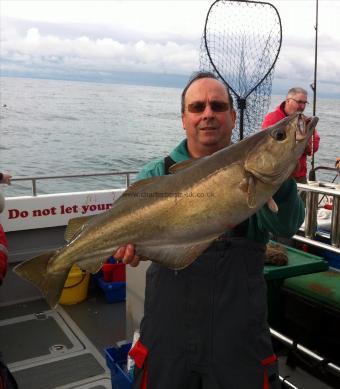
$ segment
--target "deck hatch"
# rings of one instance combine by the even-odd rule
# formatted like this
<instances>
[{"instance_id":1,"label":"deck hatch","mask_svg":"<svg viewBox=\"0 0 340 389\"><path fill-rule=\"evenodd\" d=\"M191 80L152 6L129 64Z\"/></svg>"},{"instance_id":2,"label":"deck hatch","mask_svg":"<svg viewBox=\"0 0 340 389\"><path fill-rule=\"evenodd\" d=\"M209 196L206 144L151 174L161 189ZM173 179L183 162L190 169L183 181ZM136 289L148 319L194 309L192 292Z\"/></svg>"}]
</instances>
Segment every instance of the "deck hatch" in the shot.
<instances>
[{"instance_id":1,"label":"deck hatch","mask_svg":"<svg viewBox=\"0 0 340 389\"><path fill-rule=\"evenodd\" d=\"M84 350L84 346L66 325L57 313L53 311L46 311L40 314L32 314L4 320L0 320L0 339L6 339L2 344L1 349L5 362L10 365L12 369L19 368L26 365L55 358L59 358L63 355L79 351Z\"/></svg>"},{"instance_id":2,"label":"deck hatch","mask_svg":"<svg viewBox=\"0 0 340 389\"><path fill-rule=\"evenodd\" d=\"M98 362L92 354L87 353L77 356L73 356L41 365L35 366L29 368L16 371L13 373L20 388L31 389L50 389L85 380L105 373L104 369ZM97 381L93 386L87 386L90 388L97 387L102 388L106 386L99 386ZM77 387L75 384L70 387ZM81 388L84 388L84 384L82 384Z\"/></svg>"}]
</instances>

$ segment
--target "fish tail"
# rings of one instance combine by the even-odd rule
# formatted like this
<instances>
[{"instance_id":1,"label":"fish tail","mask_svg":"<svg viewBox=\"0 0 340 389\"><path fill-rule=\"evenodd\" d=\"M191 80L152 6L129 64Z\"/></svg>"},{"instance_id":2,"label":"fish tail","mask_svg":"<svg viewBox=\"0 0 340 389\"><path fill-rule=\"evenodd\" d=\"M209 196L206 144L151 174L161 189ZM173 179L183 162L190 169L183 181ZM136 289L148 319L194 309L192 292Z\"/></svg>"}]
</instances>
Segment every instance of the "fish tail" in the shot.
<instances>
[{"instance_id":1,"label":"fish tail","mask_svg":"<svg viewBox=\"0 0 340 389\"><path fill-rule=\"evenodd\" d=\"M69 269L57 273L48 272L47 270L49 261L58 251L50 251L28 260L17 265L13 270L16 274L30 282L38 288L49 304L53 308L57 305L64 287L65 282L68 276Z\"/></svg>"}]
</instances>

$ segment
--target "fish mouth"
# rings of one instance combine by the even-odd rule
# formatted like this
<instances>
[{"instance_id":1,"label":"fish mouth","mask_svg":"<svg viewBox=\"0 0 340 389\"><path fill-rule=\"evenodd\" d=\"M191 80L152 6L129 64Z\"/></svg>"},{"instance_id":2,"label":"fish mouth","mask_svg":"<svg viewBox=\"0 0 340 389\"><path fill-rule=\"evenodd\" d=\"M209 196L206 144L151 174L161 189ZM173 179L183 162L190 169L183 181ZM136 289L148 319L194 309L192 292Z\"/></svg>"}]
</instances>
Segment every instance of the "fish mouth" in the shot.
<instances>
[{"instance_id":1,"label":"fish mouth","mask_svg":"<svg viewBox=\"0 0 340 389\"><path fill-rule=\"evenodd\" d=\"M307 118L306 124L308 132L309 131L314 130L315 127L319 120L319 118L315 116L314 116Z\"/></svg>"},{"instance_id":2,"label":"fish mouth","mask_svg":"<svg viewBox=\"0 0 340 389\"><path fill-rule=\"evenodd\" d=\"M318 117L313 116L311 117L307 117L305 116L300 112L296 114L298 115L297 122L297 128L295 134L295 139L296 143L298 143L304 141L311 133L314 129L318 121Z\"/></svg>"}]
</instances>

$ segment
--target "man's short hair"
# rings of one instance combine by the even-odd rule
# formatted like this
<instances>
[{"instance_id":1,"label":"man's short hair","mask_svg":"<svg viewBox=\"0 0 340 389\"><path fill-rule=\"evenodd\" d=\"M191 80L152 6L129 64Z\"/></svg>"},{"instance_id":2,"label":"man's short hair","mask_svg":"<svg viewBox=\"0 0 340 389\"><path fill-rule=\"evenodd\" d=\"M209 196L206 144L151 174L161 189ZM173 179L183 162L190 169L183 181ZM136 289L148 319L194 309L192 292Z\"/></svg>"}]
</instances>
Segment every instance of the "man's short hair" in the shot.
<instances>
[{"instance_id":1,"label":"man's short hair","mask_svg":"<svg viewBox=\"0 0 340 389\"><path fill-rule=\"evenodd\" d=\"M303 88L299 87L294 87L290 89L289 88L286 98L292 97L290 96L296 96L294 95L299 94L301 93L307 96L308 95L307 91Z\"/></svg>"},{"instance_id":2,"label":"man's short hair","mask_svg":"<svg viewBox=\"0 0 340 389\"><path fill-rule=\"evenodd\" d=\"M182 114L184 113L185 109L185 97L188 89L191 85L191 84L200 79L207 78L211 78L216 80L222 83L224 86L226 90L229 99L229 103L230 109L233 109L233 99L230 93L228 86L222 81L213 73L208 71L198 71L193 73L190 77L188 82L182 92L181 99L181 110Z\"/></svg>"}]
</instances>

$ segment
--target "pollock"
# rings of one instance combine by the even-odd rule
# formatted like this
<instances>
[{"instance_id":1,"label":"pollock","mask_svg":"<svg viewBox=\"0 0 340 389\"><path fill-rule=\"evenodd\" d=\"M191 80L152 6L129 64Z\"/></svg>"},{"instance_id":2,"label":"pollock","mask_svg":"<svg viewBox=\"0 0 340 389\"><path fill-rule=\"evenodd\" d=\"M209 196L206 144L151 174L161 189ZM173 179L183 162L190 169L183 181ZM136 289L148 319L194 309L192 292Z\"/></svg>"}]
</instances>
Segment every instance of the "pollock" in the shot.
<instances>
[{"instance_id":1,"label":"pollock","mask_svg":"<svg viewBox=\"0 0 340 389\"><path fill-rule=\"evenodd\" d=\"M169 175L141 180L131 185L113 205L111 209L90 219L80 218L71 220L66 232L67 244L58 250L46 253L17 265L14 271L38 287L50 305L55 306L58 302L70 269L74 264L91 273L96 273L104 262L118 247L131 243L135 245L136 254L145 259L149 259L173 269L182 269L191 264L218 237L255 213L260 208L272 202L271 198L279 188L282 183L290 177L318 121L317 117L307 118L300 113L296 113L270 127L207 157L185 161L174 165Z\"/></svg>"}]
</instances>

